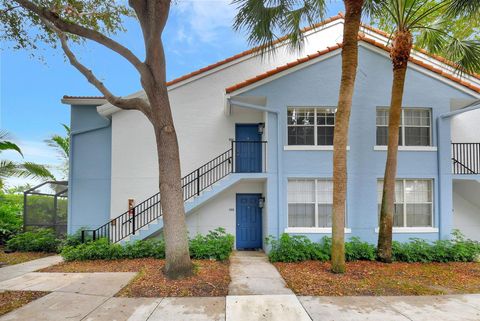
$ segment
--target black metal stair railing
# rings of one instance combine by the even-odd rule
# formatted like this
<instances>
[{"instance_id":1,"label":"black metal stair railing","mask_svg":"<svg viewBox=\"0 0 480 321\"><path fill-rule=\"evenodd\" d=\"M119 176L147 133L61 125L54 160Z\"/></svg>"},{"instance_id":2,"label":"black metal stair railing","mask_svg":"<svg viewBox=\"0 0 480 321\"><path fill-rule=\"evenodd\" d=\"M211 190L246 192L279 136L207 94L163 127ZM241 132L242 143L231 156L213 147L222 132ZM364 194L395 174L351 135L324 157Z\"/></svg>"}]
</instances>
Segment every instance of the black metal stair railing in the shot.
<instances>
[{"instance_id":1,"label":"black metal stair railing","mask_svg":"<svg viewBox=\"0 0 480 321\"><path fill-rule=\"evenodd\" d=\"M158 219L162 216L160 197L160 192L156 194L138 204L129 210L94 230L82 230L81 234L82 242L89 240L96 240L102 238L106 238L109 242L116 243L131 235L135 235L138 230ZM244 145L244 141L232 141L231 148L182 178L181 180L184 202L200 194L200 193L231 173L235 171L235 161L234 156L236 151L238 150L237 145L241 144ZM265 150L266 141L249 141L248 144L259 144L262 150ZM266 168L262 165L262 171ZM261 155L266 153L263 151Z\"/></svg>"},{"instance_id":2,"label":"black metal stair railing","mask_svg":"<svg viewBox=\"0 0 480 321\"><path fill-rule=\"evenodd\" d=\"M453 174L480 174L480 143L452 143L452 150Z\"/></svg>"}]
</instances>

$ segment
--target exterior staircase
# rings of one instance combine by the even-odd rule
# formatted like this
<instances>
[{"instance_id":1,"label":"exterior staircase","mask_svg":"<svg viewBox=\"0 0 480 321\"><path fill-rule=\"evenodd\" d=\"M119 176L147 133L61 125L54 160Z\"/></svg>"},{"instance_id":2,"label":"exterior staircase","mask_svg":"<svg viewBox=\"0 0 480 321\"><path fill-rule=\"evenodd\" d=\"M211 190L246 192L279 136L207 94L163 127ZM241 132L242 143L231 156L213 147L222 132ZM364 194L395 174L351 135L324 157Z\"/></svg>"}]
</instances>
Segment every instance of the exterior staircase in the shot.
<instances>
[{"instance_id":1,"label":"exterior staircase","mask_svg":"<svg viewBox=\"0 0 480 321\"><path fill-rule=\"evenodd\" d=\"M244 172L238 173L238 158L233 156L259 148L261 155L264 153L266 141L232 141L231 148L226 151L182 178L182 186L185 204L185 213L189 214L202 204L238 182L248 176L248 172ZM129 210L114 218L98 228L89 230L88 229L82 230L82 242L89 240L96 240L102 238L106 238L109 242L114 243L140 240L159 232L163 227L163 221L161 205L160 193L156 193L150 197ZM260 166L262 170L258 171L258 167L253 172L257 173L263 171L264 166Z\"/></svg>"}]
</instances>

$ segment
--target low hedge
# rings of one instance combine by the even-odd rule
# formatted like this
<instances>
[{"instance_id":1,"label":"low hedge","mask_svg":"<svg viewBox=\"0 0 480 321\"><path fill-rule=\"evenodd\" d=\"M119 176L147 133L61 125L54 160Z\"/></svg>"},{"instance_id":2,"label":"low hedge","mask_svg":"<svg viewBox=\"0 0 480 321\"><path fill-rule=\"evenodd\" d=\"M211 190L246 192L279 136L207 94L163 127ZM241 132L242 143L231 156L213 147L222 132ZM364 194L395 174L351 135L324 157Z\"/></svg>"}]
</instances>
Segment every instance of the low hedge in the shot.
<instances>
[{"instance_id":1,"label":"low hedge","mask_svg":"<svg viewBox=\"0 0 480 321\"><path fill-rule=\"evenodd\" d=\"M38 229L40 230L31 231L18 234L7 241L6 248L11 251L28 252L57 252L58 249L61 243L61 240L57 239L55 235L52 230L46 229Z\"/></svg>"},{"instance_id":2,"label":"low hedge","mask_svg":"<svg viewBox=\"0 0 480 321\"><path fill-rule=\"evenodd\" d=\"M160 259L165 258L165 244L164 240L144 240L128 243L124 246L117 244L111 244L105 239L98 240L78 245L65 245L60 253L65 261L75 261L103 259L107 260L114 259L127 259L144 258L148 257ZM233 236L226 233L223 228L219 228L205 235L198 235L194 238L189 240L190 254L192 258L199 259L207 259L224 260L228 259L233 249Z\"/></svg>"},{"instance_id":3,"label":"low hedge","mask_svg":"<svg viewBox=\"0 0 480 321\"><path fill-rule=\"evenodd\" d=\"M458 231L453 231L453 236L451 240L440 240L432 243L419 239L411 239L411 241L406 243L394 242L392 247L393 257L393 261L406 262L472 262L480 260L480 243L475 241L465 239L463 235ZM313 260L326 261L331 259L331 238L325 237L319 242L313 242L305 236L282 234L278 240L271 237L267 238L267 242L270 246L269 259L273 262L296 262L308 260ZM376 247L372 244L362 241L358 238L352 237L349 241L345 242L345 255L347 261L363 260L368 260L372 261L376 259Z\"/></svg>"}]
</instances>

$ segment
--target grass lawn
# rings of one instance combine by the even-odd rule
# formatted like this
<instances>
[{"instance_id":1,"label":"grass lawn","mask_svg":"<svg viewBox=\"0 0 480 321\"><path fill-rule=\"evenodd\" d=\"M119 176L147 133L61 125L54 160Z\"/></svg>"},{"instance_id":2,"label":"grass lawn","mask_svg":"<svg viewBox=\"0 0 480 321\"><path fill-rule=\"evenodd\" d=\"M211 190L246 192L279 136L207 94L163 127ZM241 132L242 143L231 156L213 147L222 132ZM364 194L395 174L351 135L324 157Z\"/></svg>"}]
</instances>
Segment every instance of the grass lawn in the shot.
<instances>
[{"instance_id":1,"label":"grass lawn","mask_svg":"<svg viewBox=\"0 0 480 321\"><path fill-rule=\"evenodd\" d=\"M53 255L56 253L36 252L21 252L5 253L3 248L1 246L0 248L0 267L6 265L12 265L21 263L41 258Z\"/></svg>"},{"instance_id":2,"label":"grass lawn","mask_svg":"<svg viewBox=\"0 0 480 321\"><path fill-rule=\"evenodd\" d=\"M317 296L354 296L407 295L432 295L447 294L480 293L480 263L397 263L387 264L365 261L347 262L347 273L342 275L330 273L330 262L307 261L297 263L273 263L277 268L287 283L288 287L298 295Z\"/></svg>"},{"instance_id":3,"label":"grass lawn","mask_svg":"<svg viewBox=\"0 0 480 321\"><path fill-rule=\"evenodd\" d=\"M49 293L50 292L34 291L7 291L1 292L0 290L0 316L5 314L18 308Z\"/></svg>"},{"instance_id":4,"label":"grass lawn","mask_svg":"<svg viewBox=\"0 0 480 321\"><path fill-rule=\"evenodd\" d=\"M127 297L163 297L168 296L172 297L183 296L226 296L228 292L228 286L230 282L229 267L229 263L207 260L193 260L195 267L195 275L186 279L178 280L167 280L162 272L164 264L164 260L146 258L144 259L102 260L82 261L64 262L39 271L42 272L139 272L136 278L131 281L129 285L122 289L116 296Z\"/></svg>"}]
</instances>

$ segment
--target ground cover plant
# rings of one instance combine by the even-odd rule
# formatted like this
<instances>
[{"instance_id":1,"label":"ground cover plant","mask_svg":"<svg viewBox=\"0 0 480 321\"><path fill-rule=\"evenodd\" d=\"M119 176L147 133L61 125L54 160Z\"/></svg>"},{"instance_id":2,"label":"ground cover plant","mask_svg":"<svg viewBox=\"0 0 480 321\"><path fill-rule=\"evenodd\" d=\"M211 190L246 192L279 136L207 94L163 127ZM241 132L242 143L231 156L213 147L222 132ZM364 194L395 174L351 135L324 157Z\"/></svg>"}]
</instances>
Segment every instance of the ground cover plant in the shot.
<instances>
[{"instance_id":1,"label":"ground cover plant","mask_svg":"<svg viewBox=\"0 0 480 321\"><path fill-rule=\"evenodd\" d=\"M8 240L6 244L6 248L11 251L26 252L57 252L62 241L56 238L55 234L51 230L47 229L38 229L38 230L22 233L15 236Z\"/></svg>"},{"instance_id":2,"label":"ground cover plant","mask_svg":"<svg viewBox=\"0 0 480 321\"><path fill-rule=\"evenodd\" d=\"M4 291L0 293L0 316L19 308L24 305L45 295L49 292L35 291Z\"/></svg>"},{"instance_id":3,"label":"ground cover plant","mask_svg":"<svg viewBox=\"0 0 480 321\"><path fill-rule=\"evenodd\" d=\"M421 295L432 295L476 293L480 293L480 264L467 262L433 263L416 263L396 262L389 264L372 261L361 261L347 262L346 274L331 274L329 262L311 261L312 260L292 263L278 262L274 264L286 282L288 287L298 295L317 296L368 296Z\"/></svg>"},{"instance_id":4,"label":"ground cover plant","mask_svg":"<svg viewBox=\"0 0 480 321\"><path fill-rule=\"evenodd\" d=\"M480 242L465 239L463 235L458 231L453 231L451 240L439 240L431 243L421 239L412 239L408 242L403 243L397 242L393 242L393 257L394 261L405 262L474 262L480 260ZM270 247L269 258L271 262L297 262L310 260L327 261L331 259L331 238L325 237L319 242L313 242L305 236L294 236L287 234L283 234L278 240L271 237L267 238L267 243ZM345 244L346 253L345 254L347 261L365 260L372 261L376 259L376 247L372 244L361 241L359 238L353 237Z\"/></svg>"},{"instance_id":5,"label":"ground cover plant","mask_svg":"<svg viewBox=\"0 0 480 321\"><path fill-rule=\"evenodd\" d=\"M101 239L96 241L75 245L67 245L63 247L61 254L65 261L86 260L97 260L101 259L106 260L125 259L150 258L165 259L165 242L162 240L144 240L128 243L124 246L117 244L111 244L105 239ZM233 249L234 238L231 234L227 234L223 228L219 228L205 235L199 235L189 240L190 254L192 258L197 259L227 260Z\"/></svg>"},{"instance_id":6,"label":"ground cover plant","mask_svg":"<svg viewBox=\"0 0 480 321\"><path fill-rule=\"evenodd\" d=\"M40 272L59 272L70 273L93 272L139 272L136 278L135 278L117 294L117 296L126 297L154 297L177 296L224 296L228 294L228 286L230 282L229 267L228 261L204 260L192 260L195 267L193 276L177 280L171 280L167 279L162 271L166 261L162 259L146 258L139 258L137 259L97 260L74 261L64 262L41 270Z\"/></svg>"}]
</instances>

